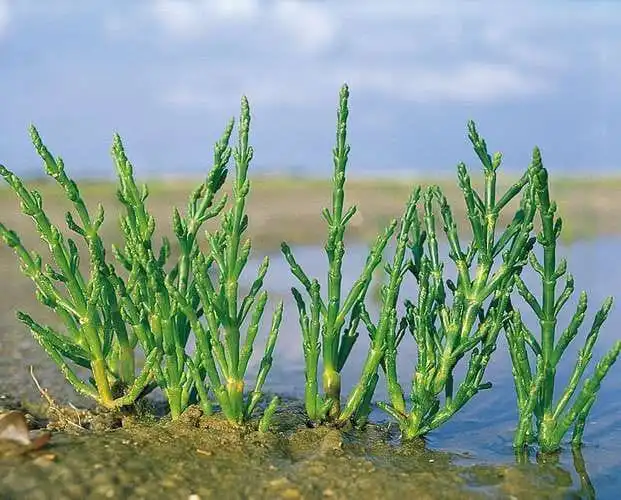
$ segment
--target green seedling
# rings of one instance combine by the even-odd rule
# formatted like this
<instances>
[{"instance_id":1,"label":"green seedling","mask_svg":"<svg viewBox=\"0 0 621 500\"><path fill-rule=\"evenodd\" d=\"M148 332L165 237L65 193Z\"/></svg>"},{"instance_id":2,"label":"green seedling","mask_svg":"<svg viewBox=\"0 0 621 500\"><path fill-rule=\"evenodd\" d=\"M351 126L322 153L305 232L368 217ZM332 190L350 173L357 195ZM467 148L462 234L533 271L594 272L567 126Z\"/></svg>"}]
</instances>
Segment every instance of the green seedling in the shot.
<instances>
[{"instance_id":1,"label":"green seedling","mask_svg":"<svg viewBox=\"0 0 621 500\"><path fill-rule=\"evenodd\" d=\"M568 383L559 398L555 401L554 394L557 368L567 348L577 335L585 317L587 306L587 296L585 292L580 295L575 313L564 331L557 337L558 316L574 291L574 279L567 271L567 263L564 258L557 266L557 241L561 235L562 219L556 216L557 204L550 199L548 174L542 163L540 151L535 148L530 173L531 195L540 217L541 229L537 236L537 242L543 250L543 264L532 252L529 263L541 278L541 295L539 300L519 277L516 282L519 293L530 307L538 319L540 335L538 339L525 325L518 310L513 310L506 331L513 368L513 373L517 397L519 420L514 439L514 446L519 449L535 441L543 452L556 452L560 447L564 436L572 429L572 444L575 448L581 445L586 420L595 401L601 382L617 359L621 350L621 341L617 341L596 365L591 377L585 379L580 390L576 393L591 359L601 326L605 321L612 305L612 298L607 298L596 314L584 345L580 351ZM557 295L556 286L560 279L567 274L564 289ZM535 366L530 366L533 356L536 360Z\"/></svg>"},{"instance_id":2,"label":"green seedling","mask_svg":"<svg viewBox=\"0 0 621 500\"><path fill-rule=\"evenodd\" d=\"M349 88L345 85L341 90L337 122L336 145L333 151L332 210L324 209L322 214L328 225L328 233L325 248L328 260L327 296L322 298L319 281L315 278L310 279L295 259L290 248L286 243L282 243L282 251L294 275L306 290L309 308L297 287L291 289L297 305L303 340L303 348L305 363L305 407L310 419L317 422L338 420L341 412L341 372L358 337L357 329L360 319L360 314L375 268L381 263L383 251L396 228L396 220L378 237L371 249L365 265L359 277L345 296L342 287L342 265L345 252L344 236L347 225L356 212L356 206L344 209L346 169L350 147L347 143L347 129ZM322 384L323 392L318 387L318 370L320 356L323 364Z\"/></svg>"}]
</instances>

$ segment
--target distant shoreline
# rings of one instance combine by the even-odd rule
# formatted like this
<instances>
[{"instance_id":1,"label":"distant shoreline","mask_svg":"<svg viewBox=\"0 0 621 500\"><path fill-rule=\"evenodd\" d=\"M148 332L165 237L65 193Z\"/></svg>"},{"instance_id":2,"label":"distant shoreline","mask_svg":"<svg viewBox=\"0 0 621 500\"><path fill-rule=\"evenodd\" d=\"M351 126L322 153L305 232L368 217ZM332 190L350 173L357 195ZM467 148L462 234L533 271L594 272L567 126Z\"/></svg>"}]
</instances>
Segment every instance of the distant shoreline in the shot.
<instances>
[{"instance_id":1,"label":"distant shoreline","mask_svg":"<svg viewBox=\"0 0 621 500\"><path fill-rule=\"evenodd\" d=\"M444 182L455 179L455 169L438 172L435 168L427 169L393 169L366 171L351 171L346 174L349 180L361 182L392 182L405 183L422 181L429 182L433 181ZM304 169L299 173L289 170L281 171L273 171L263 170L255 168L251 175L251 181L274 179L306 182L329 181L332 172L314 175L308 169ZM561 174L554 168L547 169L555 179L563 181L582 182L609 180L621 183L621 166L615 171L606 171L600 170L593 172L588 170ZM135 172L135 178L142 182L158 182L171 181L191 184L201 181L208 172L207 166L202 172L194 171L186 173L148 173L142 176L139 172ZM81 183L114 183L116 179L116 173L111 166L107 175L84 176L68 168L68 174ZM27 182L42 183L54 182L40 168L23 170L18 169L14 172ZM504 179L517 180L521 174L520 170L503 168L498 175ZM425 170L432 171L435 175L424 175Z\"/></svg>"},{"instance_id":2,"label":"distant shoreline","mask_svg":"<svg viewBox=\"0 0 621 500\"><path fill-rule=\"evenodd\" d=\"M281 241L285 240L292 244L324 244L326 227L320 211L330 203L330 179L255 174L251 179L251 190L248 209L250 220L248 234L253 240L253 247L265 251L278 250ZM589 177L557 176L552 172L552 196L558 203L560 213L564 220L562 237L564 241L621 234L621 176L593 176ZM379 179L364 179L349 176L346 188L346 203L358 205L358 212L347 232L349 239L370 242L392 217L399 217L409 193L414 185L440 184L452 207L459 227L464 229L465 237L469 237L469 227L464 211L464 204L455 177ZM148 184L150 193L149 204L158 224L158 234L172 236L170 222L173 205L184 209L191 191L202 179L174 178L165 179L155 177L139 181ZM83 180L78 183L86 200L93 211L98 202L103 203L107 216L103 229L110 236L103 241L115 241L118 234L118 202L115 195L115 184L110 180ZM0 221L15 229L25 238L36 244L38 239L31 222L21 214L15 197L3 184L0 188ZM45 207L60 227L65 228L64 214L69 207L62 191L49 179L27 180L29 186L36 187L41 191ZM505 189L519 177L500 173L498 182L501 189ZM473 185L480 186L481 177L473 176Z\"/></svg>"}]
</instances>

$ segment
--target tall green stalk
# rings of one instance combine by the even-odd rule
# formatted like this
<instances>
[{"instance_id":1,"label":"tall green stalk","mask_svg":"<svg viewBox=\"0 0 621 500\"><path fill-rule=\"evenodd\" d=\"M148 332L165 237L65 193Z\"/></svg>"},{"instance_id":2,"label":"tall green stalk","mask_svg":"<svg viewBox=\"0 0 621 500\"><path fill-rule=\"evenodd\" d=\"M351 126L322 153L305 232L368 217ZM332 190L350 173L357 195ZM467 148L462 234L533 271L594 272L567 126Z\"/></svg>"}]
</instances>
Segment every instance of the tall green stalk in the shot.
<instances>
[{"instance_id":1,"label":"tall green stalk","mask_svg":"<svg viewBox=\"0 0 621 500\"><path fill-rule=\"evenodd\" d=\"M351 393L344 408L339 417L339 422L344 423L352 418L359 426L365 422L370 411L372 397L379 379L378 370L381 364L389 381L389 392L398 390L394 385L396 381L396 355L397 349L404 332L402 327L397 333L397 304L400 290L404 277L413 264L405 259L412 225L416 223L417 211L417 204L420 198L420 187L415 187L407 203L405 212L401 219L392 265L387 264L385 268L388 275L388 284L383 285L380 290L381 300L381 307L378 325L373 324L363 303L360 303L360 309L359 316L367 328L371 339L371 344L359 379Z\"/></svg>"},{"instance_id":2,"label":"tall green stalk","mask_svg":"<svg viewBox=\"0 0 621 500\"><path fill-rule=\"evenodd\" d=\"M557 266L557 244L562 228L562 219L556 216L557 205L550 198L548 172L543 166L539 149L535 147L530 171L531 195L539 213L542 227L536 238L543 251L543 264L533 254L529 255L531 266L541 276L541 295L539 301L521 279L517 280L517 290L534 312L539 322L540 335L539 340L524 324L518 311L514 310L506 329L518 402L519 421L514 440L514 447L521 448L532 442L537 442L543 452L554 452L558 450L565 435L573 427L572 445L580 446L587 417L593 405L602 381L621 352L621 341L617 341L604 357L597 363L592 375L584 381L580 390L576 393L588 365L602 325L606 319L612 305L612 297L607 298L596 314L584 345L581 350L567 385L556 402L554 396L557 367L571 341L576 337L585 317L587 305L587 296L585 292L580 295L575 313L566 328L557 339L558 316L574 290L574 278L568 273L564 289L558 295L556 289L557 282L567 273L567 262L563 258ZM536 366L532 369L528 351L537 359Z\"/></svg>"},{"instance_id":3,"label":"tall green stalk","mask_svg":"<svg viewBox=\"0 0 621 500\"><path fill-rule=\"evenodd\" d=\"M347 143L347 129L349 88L345 84L341 89L337 122L336 145L333 151L332 210L325 208L322 213L328 225L328 234L325 249L328 260L327 297L322 298L318 280L309 278L296 261L290 248L286 243L282 242L282 252L290 267L293 274L300 282L306 291L310 305L309 310L299 290L295 287L291 290L296 301L303 338L306 383L305 388L305 403L308 416L312 421L338 421L341 410L341 371L358 337L357 329L360 319L361 305L364 301L375 269L381 262L383 250L396 228L396 220L379 236L371 249L365 265L359 277L344 297L342 287L342 265L345 252L344 236L347 225L356 212L355 206L344 209L346 169L350 147ZM320 356L323 363L322 385L323 395L318 386L318 369Z\"/></svg>"}]
</instances>

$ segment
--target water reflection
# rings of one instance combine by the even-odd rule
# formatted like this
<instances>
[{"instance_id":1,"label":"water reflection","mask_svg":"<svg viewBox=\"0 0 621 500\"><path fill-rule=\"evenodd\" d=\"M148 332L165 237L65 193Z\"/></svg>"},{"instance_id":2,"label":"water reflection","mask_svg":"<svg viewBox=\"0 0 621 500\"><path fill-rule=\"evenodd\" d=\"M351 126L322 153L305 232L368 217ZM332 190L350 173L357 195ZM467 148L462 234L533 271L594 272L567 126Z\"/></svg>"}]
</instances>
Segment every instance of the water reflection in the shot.
<instances>
[{"instance_id":1,"label":"water reflection","mask_svg":"<svg viewBox=\"0 0 621 500\"><path fill-rule=\"evenodd\" d=\"M532 450L526 449L515 454L517 465L536 464L542 472L552 470L572 476L578 480L579 486L576 492L580 498L587 499L596 499L596 490L590 478L582 451L579 449L572 448L570 465L564 459L569 452L565 451L558 453L549 455L545 455L538 453L533 457Z\"/></svg>"}]
</instances>

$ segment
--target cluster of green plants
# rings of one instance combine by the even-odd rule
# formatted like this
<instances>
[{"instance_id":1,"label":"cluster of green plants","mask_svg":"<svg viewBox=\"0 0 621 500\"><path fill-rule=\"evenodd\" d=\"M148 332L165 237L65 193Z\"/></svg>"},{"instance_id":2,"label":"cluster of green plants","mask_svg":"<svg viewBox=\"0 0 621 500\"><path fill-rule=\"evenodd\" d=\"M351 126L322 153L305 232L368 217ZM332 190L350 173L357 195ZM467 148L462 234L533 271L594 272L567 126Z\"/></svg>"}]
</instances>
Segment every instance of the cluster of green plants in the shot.
<instances>
[{"instance_id":1,"label":"cluster of green plants","mask_svg":"<svg viewBox=\"0 0 621 500\"><path fill-rule=\"evenodd\" d=\"M179 249L179 259L170 263L171 243L165 237L159 245L153 241L157 223L147 208L148 188L137 186L131 165L119 136L114 137L112 152L119 179L117 196L125 210L119 220L125 246L110 248L115 261L109 258L99 233L104 217L103 206L99 206L94 217L89 211L75 182L67 176L62 159L53 157L43 143L36 129L31 127L32 140L48 174L61 186L75 211L66 213L67 228L83 240L89 259L87 274L80 267L80 254L76 240L65 236L46 214L40 194L27 188L18 176L0 165L0 173L20 199L22 212L33 219L40 235L49 248L52 260L44 264L40 254L26 249L15 232L0 224L0 235L19 257L23 272L34 281L38 300L56 313L64 326L64 331L40 324L22 311L18 315L77 391L109 409L131 405L157 387L161 388L169 404L171 416L175 419L191 404L198 404L210 415L214 401L230 421L241 424L250 418L262 397L262 388L270 368L283 310L282 303L277 306L254 388L248 395L245 389L245 377L268 298L262 284L270 262L265 259L250 290L243 297L239 289L239 279L250 257L251 241L244 237L248 224L245 206L250 187L247 174L253 151L249 143L250 113L248 103L243 99L236 147L229 146L234 124L231 120L214 149L214 164L204 182L191 193L184 216L175 208L173 215L173 229ZM231 155L236 163L230 207L226 196L217 197L227 177ZM220 216L220 226L205 235L209 250L199 248L199 234L206 221ZM260 425L265 427L276 408L277 399L272 399ZM89 370L88 380L80 379L72 365L80 366ZM196 346L192 354L187 346L192 334ZM137 369L137 358L141 350L145 362Z\"/></svg>"},{"instance_id":2,"label":"cluster of green plants","mask_svg":"<svg viewBox=\"0 0 621 500\"><path fill-rule=\"evenodd\" d=\"M559 336L557 319L575 288L565 260L557 264L556 249L562 226L538 148L523 176L503 193L497 189L497 173L503 159L499 153L491 154L472 121L468 124L469 138L483 168L483 190L476 191L465 163L457 165L458 184L463 194L469 227L457 227L450 204L439 187L414 187L399 220L392 220L373 243L357 280L347 289L342 282L346 229L357 209L345 206L346 170L350 148L347 138L349 88L342 86L338 111L331 206L321 212L328 226L325 248L328 263L326 289L304 271L288 244L282 243L282 252L300 288L292 287L301 332L306 376L304 403L309 420L318 425L365 425L379 380L384 379L389 400L377 404L398 423L403 439L415 439L441 426L481 391L493 387L484 374L504 332L512 362L519 418L514 443L517 450L536 443L543 452L556 452L571 429L573 446L580 446L585 425L602 381L621 351L621 340L598 362L587 379L585 375L601 327L613 302L607 299L593 321L566 387L555 400L556 369L586 317L587 295L581 293L574 316ZM33 126L31 137L48 175L61 187L74 208L65 215L70 238L47 216L40 193L27 187L19 177L0 164L0 174L20 200L22 213L31 217L51 256L46 262L40 254L25 247L17 233L0 223L0 237L17 253L23 273L34 281L38 300L57 314L61 328L41 324L22 311L17 314L76 390L109 410L130 406L159 386L168 402L172 419L178 418L189 405L199 404L208 415L217 407L233 425L249 422L263 399L263 386L271 366L283 313L283 302L276 305L252 391L247 389L247 373L268 300L263 284L270 262L266 256L246 294L239 283L251 253L251 241L244 236L250 221L245 207L250 190L248 171L254 152L249 143L250 109L243 97L236 144L230 145L235 121L230 122L214 148L213 166L204 181L191 194L184 214L175 208L171 218L179 257L171 259L171 241L155 242L156 221L147 209L148 187L139 187L119 136L114 137L112 153L118 175L118 197L124 210L119 219L124 246L106 248L100 234L105 209L89 211L78 186L67 174L62 159L53 157ZM348 395L342 395L341 374L362 331L370 339L358 381ZM415 342L417 351L409 393L404 390L397 371L398 349L407 336ZM373 318L367 309L371 282L382 266L385 272L379 295L379 314ZM265 407L258 426L266 431L279 402L276 396ZM539 289L529 288L520 276L528 265L541 276ZM524 324L520 310L531 309L539 324L535 332ZM234 164L231 197L221 194L232 158ZM449 262L441 258L439 239L447 241ZM559 294L555 285L565 275L567 281ZM88 254L88 266L80 266L80 255ZM212 220L213 229L203 230L206 222ZM406 279L414 292L405 292Z\"/></svg>"}]
</instances>

